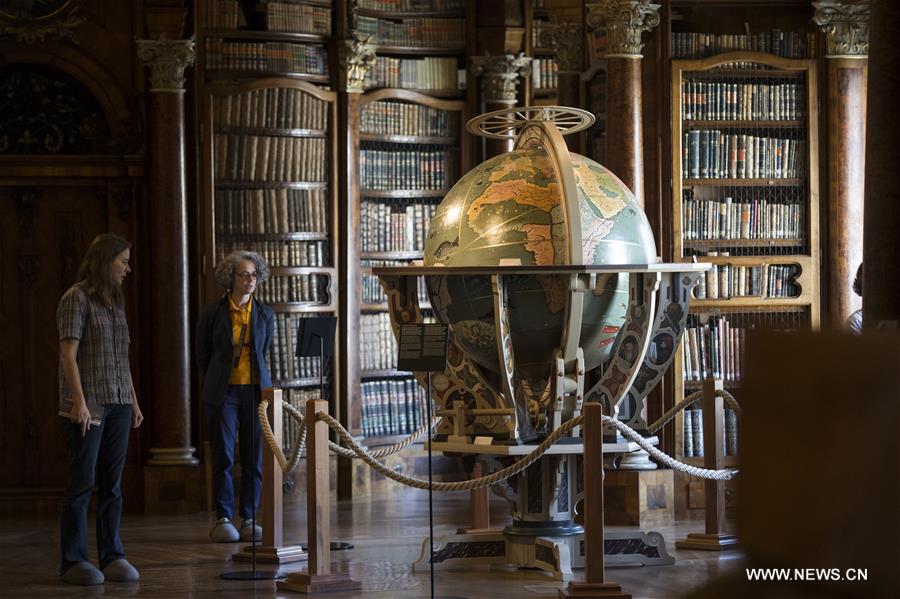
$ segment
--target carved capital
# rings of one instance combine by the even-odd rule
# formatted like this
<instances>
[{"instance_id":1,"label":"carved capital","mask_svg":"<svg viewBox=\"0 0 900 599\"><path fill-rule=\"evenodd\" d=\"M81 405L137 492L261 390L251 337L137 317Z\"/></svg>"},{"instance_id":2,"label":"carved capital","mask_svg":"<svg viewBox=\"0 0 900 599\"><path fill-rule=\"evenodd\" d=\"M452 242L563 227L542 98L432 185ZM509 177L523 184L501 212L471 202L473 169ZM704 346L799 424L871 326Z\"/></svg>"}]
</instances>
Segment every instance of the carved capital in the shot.
<instances>
[{"instance_id":1,"label":"carved capital","mask_svg":"<svg viewBox=\"0 0 900 599\"><path fill-rule=\"evenodd\" d=\"M824 31L826 38L826 56L830 58L843 57L865 58L868 54L870 4L868 0L853 2L842 2L829 0L812 3L817 11L812 20Z\"/></svg>"},{"instance_id":2,"label":"carved capital","mask_svg":"<svg viewBox=\"0 0 900 599\"><path fill-rule=\"evenodd\" d=\"M602 0L587 5L587 23L590 28L606 30L608 39L606 57L641 57L642 48L641 35L660 23L659 11L660 5L651 3L647 0Z\"/></svg>"},{"instance_id":3,"label":"carved capital","mask_svg":"<svg viewBox=\"0 0 900 599\"><path fill-rule=\"evenodd\" d=\"M376 47L369 38L363 40L358 39L344 40L338 47L338 55L340 74L339 83L342 91L353 93L362 93L364 89L364 81L368 72L376 64Z\"/></svg>"},{"instance_id":4,"label":"carved capital","mask_svg":"<svg viewBox=\"0 0 900 599\"><path fill-rule=\"evenodd\" d=\"M195 58L195 43L193 38L182 40L171 40L162 34L159 40L136 40L139 56L151 69L151 92L170 92L183 93L185 83L184 72L185 68L193 65Z\"/></svg>"},{"instance_id":5,"label":"carved capital","mask_svg":"<svg viewBox=\"0 0 900 599\"><path fill-rule=\"evenodd\" d=\"M559 72L566 73L580 73L583 69L583 28L580 23L564 21L552 24L541 32L540 41L542 46L551 48L555 51Z\"/></svg>"},{"instance_id":6,"label":"carved capital","mask_svg":"<svg viewBox=\"0 0 900 599\"><path fill-rule=\"evenodd\" d=\"M510 54L491 56L492 55L471 57L469 64L471 73L477 77L481 77L481 87L484 101L516 101L518 78L528 75L532 59L521 53L517 55Z\"/></svg>"}]
</instances>

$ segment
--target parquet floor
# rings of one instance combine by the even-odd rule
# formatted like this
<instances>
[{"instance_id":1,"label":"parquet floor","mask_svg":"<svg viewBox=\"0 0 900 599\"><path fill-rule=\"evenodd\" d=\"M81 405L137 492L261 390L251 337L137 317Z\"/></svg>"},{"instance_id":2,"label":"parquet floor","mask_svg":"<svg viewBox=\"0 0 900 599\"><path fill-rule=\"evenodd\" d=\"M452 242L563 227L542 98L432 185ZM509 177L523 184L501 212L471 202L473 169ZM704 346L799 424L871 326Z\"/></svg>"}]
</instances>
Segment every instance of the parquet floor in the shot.
<instances>
[{"instance_id":1,"label":"parquet floor","mask_svg":"<svg viewBox=\"0 0 900 599\"><path fill-rule=\"evenodd\" d=\"M12 598L140 597L155 598L196 597L301 597L293 593L276 593L274 581L242 582L222 580L219 573L247 569L249 565L232 563L229 556L241 547L237 544L211 544L207 539L209 520L205 513L186 516L123 516L122 535L128 557L143 575L139 584L106 584L100 587L76 588L60 582L58 575L58 524L54 515L0 520L0 596ZM333 508L333 538L353 542L354 550L332 553L339 567L362 583L363 592L326 595L335 599L362 597L374 599L399 599L428 597L430 588L427 570L413 572L410 565L418 557L422 540L428 533L427 493L399 487L394 491L355 501L352 505L340 505ZM699 588L718 575L734 575L741 568L740 552L732 551L722 554L674 550L674 538L703 529L700 521L658 531L664 534L677 561L674 566L607 569L607 577L621 585L636 598L674 598ZM535 599L556 597L561 584L542 572L482 566L458 570L436 570L435 579L436 597ZM468 523L468 493L439 494L435 494L436 535L451 533ZM288 498L285 519L285 542L305 542L305 509L301 498ZM503 525L508 519L506 507L499 498L492 506L492 525ZM283 567L284 572L306 567L300 563Z\"/></svg>"}]
</instances>

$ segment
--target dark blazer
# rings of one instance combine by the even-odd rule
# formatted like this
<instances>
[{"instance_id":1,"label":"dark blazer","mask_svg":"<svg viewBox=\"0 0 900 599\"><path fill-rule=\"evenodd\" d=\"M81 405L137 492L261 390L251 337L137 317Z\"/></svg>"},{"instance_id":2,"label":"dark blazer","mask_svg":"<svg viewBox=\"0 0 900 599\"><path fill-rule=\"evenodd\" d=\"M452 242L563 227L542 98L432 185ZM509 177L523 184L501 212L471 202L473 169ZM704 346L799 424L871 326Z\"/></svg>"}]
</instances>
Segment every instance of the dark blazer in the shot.
<instances>
[{"instance_id":1,"label":"dark blazer","mask_svg":"<svg viewBox=\"0 0 900 599\"><path fill-rule=\"evenodd\" d=\"M201 313L196 330L196 358L203 380L201 399L206 403L222 405L232 368L234 351L233 332L227 294L222 298L205 306ZM260 379L253 382L263 388L272 387L272 380L265 361L265 355L274 337L274 315L273 310L253 297L253 306L251 320L251 362Z\"/></svg>"}]
</instances>

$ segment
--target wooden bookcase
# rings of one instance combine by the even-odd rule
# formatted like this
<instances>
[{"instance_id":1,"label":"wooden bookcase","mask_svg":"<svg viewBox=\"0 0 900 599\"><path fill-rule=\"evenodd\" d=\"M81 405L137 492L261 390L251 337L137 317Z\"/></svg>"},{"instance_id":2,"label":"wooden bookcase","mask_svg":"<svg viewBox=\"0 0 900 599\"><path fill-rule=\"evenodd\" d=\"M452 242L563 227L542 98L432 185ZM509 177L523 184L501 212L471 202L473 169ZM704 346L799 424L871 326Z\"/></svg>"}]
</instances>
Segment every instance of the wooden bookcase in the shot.
<instances>
[{"instance_id":1,"label":"wooden bookcase","mask_svg":"<svg viewBox=\"0 0 900 599\"><path fill-rule=\"evenodd\" d=\"M256 291L260 300L272 306L276 314L276 334L267 360L275 385L284 389L286 399L301 407L306 399L318 395L319 371L318 359L294 357L299 318L338 313L339 287L335 265L341 248L335 230L338 206L337 169L337 94L327 88L332 85L329 61L334 11L330 2L307 0L302 3L257 5L255 14L243 15L237 2L199 2L197 11L198 59L196 70L201 148L200 162L203 303L222 297L222 290L214 281L215 264L231 250L248 249L261 253L270 264L271 278ZM299 431L292 419L285 419L284 444L288 448ZM331 384L335 406L342 390ZM342 367L336 356L332 366L334 374Z\"/></svg>"},{"instance_id":2,"label":"wooden bookcase","mask_svg":"<svg viewBox=\"0 0 900 599\"><path fill-rule=\"evenodd\" d=\"M675 401L699 389L705 375L724 379L726 388L740 401L741 359L748 328L792 330L819 327L819 294L820 273L818 131L819 116L816 61L805 59L788 59L765 53L738 51L692 60L672 60L672 144L674 260L712 262L716 270L705 276L704 289L695 289L687 333L675 362ZM675 454L689 463L703 464L687 445L684 414L675 420ZM726 461L732 465L736 459L729 454Z\"/></svg>"},{"instance_id":3,"label":"wooden bookcase","mask_svg":"<svg viewBox=\"0 0 900 599\"><path fill-rule=\"evenodd\" d=\"M425 421L422 412L424 392L409 373L395 371L396 344L391 327L385 298L378 281L371 273L372 267L405 264L422 259L428 223L438 204L462 174L469 161L462 139L466 104L463 100L449 100L401 89L383 89L362 95L359 104L359 206L360 222L359 251L362 301L360 319L360 432L368 438L408 434ZM420 289L420 306L429 307L424 289Z\"/></svg>"},{"instance_id":4,"label":"wooden bookcase","mask_svg":"<svg viewBox=\"0 0 900 599\"><path fill-rule=\"evenodd\" d=\"M531 74L525 82L524 93L527 105L556 105L558 101L558 91L557 76L558 68L555 50L547 45L547 39L544 33L551 27L550 11L546 6L545 0L526 0L525 4L526 14L526 27L525 54L532 57Z\"/></svg>"}]
</instances>

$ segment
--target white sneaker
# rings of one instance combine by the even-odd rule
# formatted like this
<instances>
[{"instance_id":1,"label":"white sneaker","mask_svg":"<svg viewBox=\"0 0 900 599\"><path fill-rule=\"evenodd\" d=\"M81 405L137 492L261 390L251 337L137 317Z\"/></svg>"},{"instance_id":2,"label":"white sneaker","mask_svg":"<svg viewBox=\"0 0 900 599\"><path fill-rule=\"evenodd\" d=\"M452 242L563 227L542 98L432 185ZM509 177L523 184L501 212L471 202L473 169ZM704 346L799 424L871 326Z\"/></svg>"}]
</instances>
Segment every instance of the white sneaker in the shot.
<instances>
[{"instance_id":1,"label":"white sneaker","mask_svg":"<svg viewBox=\"0 0 900 599\"><path fill-rule=\"evenodd\" d=\"M259 524L253 525L253 521L250 519L244 519L241 526L239 535L241 541L251 541L251 530L254 530L255 541L261 541L263 532L262 528Z\"/></svg>"},{"instance_id":2,"label":"white sneaker","mask_svg":"<svg viewBox=\"0 0 900 599\"><path fill-rule=\"evenodd\" d=\"M237 542L241 537L233 523L226 517L218 519L209 534L211 540L218 543Z\"/></svg>"}]
</instances>

